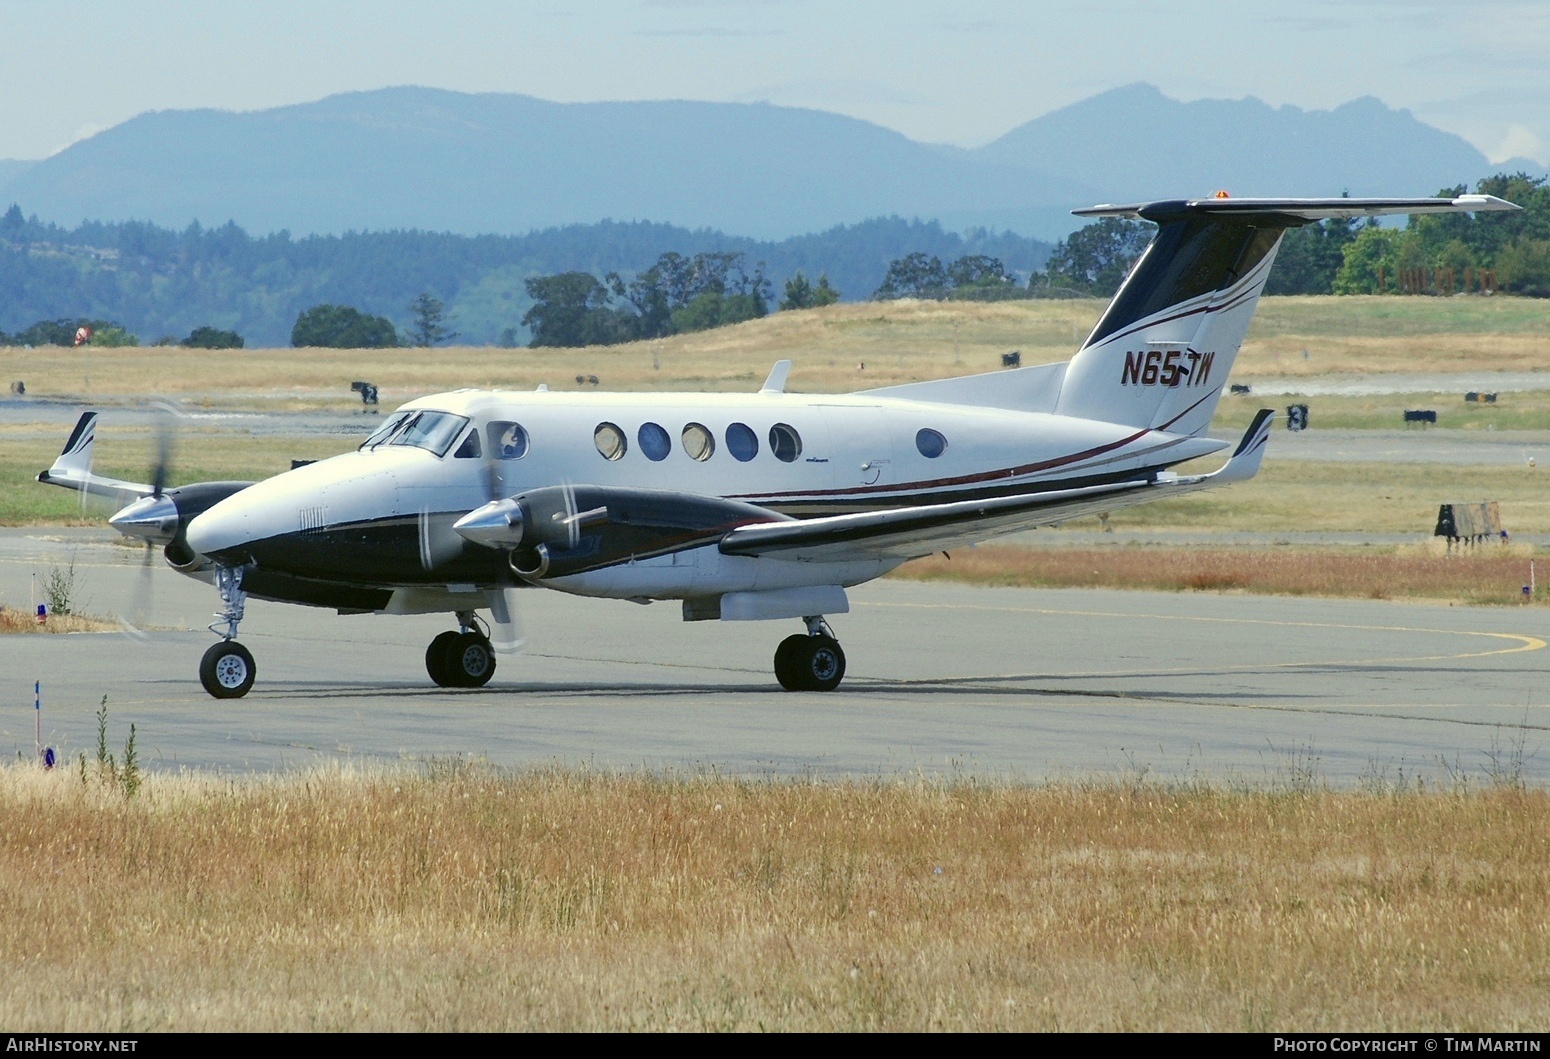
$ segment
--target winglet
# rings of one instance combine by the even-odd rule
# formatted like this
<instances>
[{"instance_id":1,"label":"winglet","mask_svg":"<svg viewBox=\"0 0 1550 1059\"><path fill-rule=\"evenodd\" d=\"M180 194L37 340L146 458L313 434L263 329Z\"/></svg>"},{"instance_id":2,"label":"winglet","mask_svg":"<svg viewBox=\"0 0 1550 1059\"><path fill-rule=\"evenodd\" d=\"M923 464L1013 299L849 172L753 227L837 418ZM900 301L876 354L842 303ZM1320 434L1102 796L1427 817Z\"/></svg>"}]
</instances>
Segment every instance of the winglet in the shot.
<instances>
[{"instance_id":1,"label":"winglet","mask_svg":"<svg viewBox=\"0 0 1550 1059\"><path fill-rule=\"evenodd\" d=\"M122 504L124 496L147 496L156 490L151 484L133 483L98 476L91 472L93 442L95 437L96 411L85 411L79 418L60 454L49 468L36 475L37 482L77 490L82 493L110 497Z\"/></svg>"},{"instance_id":2,"label":"winglet","mask_svg":"<svg viewBox=\"0 0 1550 1059\"><path fill-rule=\"evenodd\" d=\"M1208 476L1214 485L1248 480L1257 474L1268 444L1269 436L1275 413L1273 409L1260 409L1236 449L1225 465L1216 472Z\"/></svg>"},{"instance_id":3,"label":"winglet","mask_svg":"<svg viewBox=\"0 0 1550 1059\"><path fill-rule=\"evenodd\" d=\"M90 474L92 447L95 434L94 426L99 414L95 411L86 411L81 414L61 452L50 468L37 476L37 480L42 483L75 486Z\"/></svg>"},{"instance_id":4,"label":"winglet","mask_svg":"<svg viewBox=\"0 0 1550 1059\"><path fill-rule=\"evenodd\" d=\"M759 392L766 394L779 394L784 392L786 382L792 363L788 358L776 361Z\"/></svg>"}]
</instances>

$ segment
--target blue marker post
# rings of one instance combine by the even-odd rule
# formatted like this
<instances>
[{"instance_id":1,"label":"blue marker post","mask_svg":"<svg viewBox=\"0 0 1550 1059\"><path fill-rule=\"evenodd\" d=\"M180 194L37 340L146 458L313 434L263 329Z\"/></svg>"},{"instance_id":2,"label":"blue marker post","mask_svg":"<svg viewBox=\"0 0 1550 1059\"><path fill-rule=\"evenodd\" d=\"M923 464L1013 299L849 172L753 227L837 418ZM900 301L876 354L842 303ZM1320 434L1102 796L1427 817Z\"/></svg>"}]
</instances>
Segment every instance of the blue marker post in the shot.
<instances>
[{"instance_id":1,"label":"blue marker post","mask_svg":"<svg viewBox=\"0 0 1550 1059\"><path fill-rule=\"evenodd\" d=\"M41 741L41 682L35 679L35 750L41 763L45 770L51 769L55 762L55 755L52 747L44 748Z\"/></svg>"}]
</instances>

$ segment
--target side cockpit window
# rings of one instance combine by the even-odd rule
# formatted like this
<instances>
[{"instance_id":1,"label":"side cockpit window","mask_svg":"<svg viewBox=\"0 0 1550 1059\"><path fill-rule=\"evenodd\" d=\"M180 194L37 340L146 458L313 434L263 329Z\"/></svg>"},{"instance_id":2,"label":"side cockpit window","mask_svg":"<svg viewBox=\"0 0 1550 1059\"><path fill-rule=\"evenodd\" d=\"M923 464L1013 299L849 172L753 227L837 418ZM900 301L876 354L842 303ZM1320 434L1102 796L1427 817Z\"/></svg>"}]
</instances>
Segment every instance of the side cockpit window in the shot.
<instances>
[{"instance_id":1,"label":"side cockpit window","mask_svg":"<svg viewBox=\"0 0 1550 1059\"><path fill-rule=\"evenodd\" d=\"M492 455L497 459L506 460L514 460L521 459L527 455L529 448L529 435L521 424L510 421L492 421L485 426Z\"/></svg>"}]
</instances>

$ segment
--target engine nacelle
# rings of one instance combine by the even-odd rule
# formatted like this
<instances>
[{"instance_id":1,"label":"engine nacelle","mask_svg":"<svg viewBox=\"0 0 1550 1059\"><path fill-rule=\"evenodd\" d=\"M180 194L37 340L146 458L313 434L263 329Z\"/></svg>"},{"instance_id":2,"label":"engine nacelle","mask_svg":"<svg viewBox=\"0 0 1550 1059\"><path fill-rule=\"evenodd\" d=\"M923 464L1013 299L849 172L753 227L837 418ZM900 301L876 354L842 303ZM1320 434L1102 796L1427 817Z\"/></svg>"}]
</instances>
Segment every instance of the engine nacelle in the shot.
<instances>
[{"instance_id":1,"label":"engine nacelle","mask_svg":"<svg viewBox=\"0 0 1550 1059\"><path fill-rule=\"evenodd\" d=\"M484 505L455 522L454 530L473 543L510 552L509 563L514 572L528 580L571 574L632 559L643 559L693 549L718 540L733 528L753 523L783 521L789 518L748 503L673 491L593 486L540 488Z\"/></svg>"}]
</instances>

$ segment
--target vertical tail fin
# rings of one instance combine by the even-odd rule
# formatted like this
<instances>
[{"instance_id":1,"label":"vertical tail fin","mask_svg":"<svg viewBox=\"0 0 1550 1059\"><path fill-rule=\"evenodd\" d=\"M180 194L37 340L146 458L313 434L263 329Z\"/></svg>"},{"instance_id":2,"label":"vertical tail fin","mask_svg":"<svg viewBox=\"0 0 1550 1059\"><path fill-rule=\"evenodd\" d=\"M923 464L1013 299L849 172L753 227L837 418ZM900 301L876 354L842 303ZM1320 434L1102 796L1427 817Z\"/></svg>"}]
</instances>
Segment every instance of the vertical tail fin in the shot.
<instances>
[{"instance_id":1,"label":"vertical tail fin","mask_svg":"<svg viewBox=\"0 0 1550 1059\"><path fill-rule=\"evenodd\" d=\"M1451 199L1214 199L1097 207L1076 211L1077 215L1134 217L1157 222L1158 233L1067 368L1055 411L1060 414L1193 435L1206 430L1243 340L1285 230L1328 217L1518 209L1492 196L1466 195Z\"/></svg>"},{"instance_id":2,"label":"vertical tail fin","mask_svg":"<svg viewBox=\"0 0 1550 1059\"><path fill-rule=\"evenodd\" d=\"M1185 214L1161 219L1158 233L1068 367L1057 407L1057 413L1193 435L1207 428L1257 304L1286 223L1245 222Z\"/></svg>"}]
</instances>

